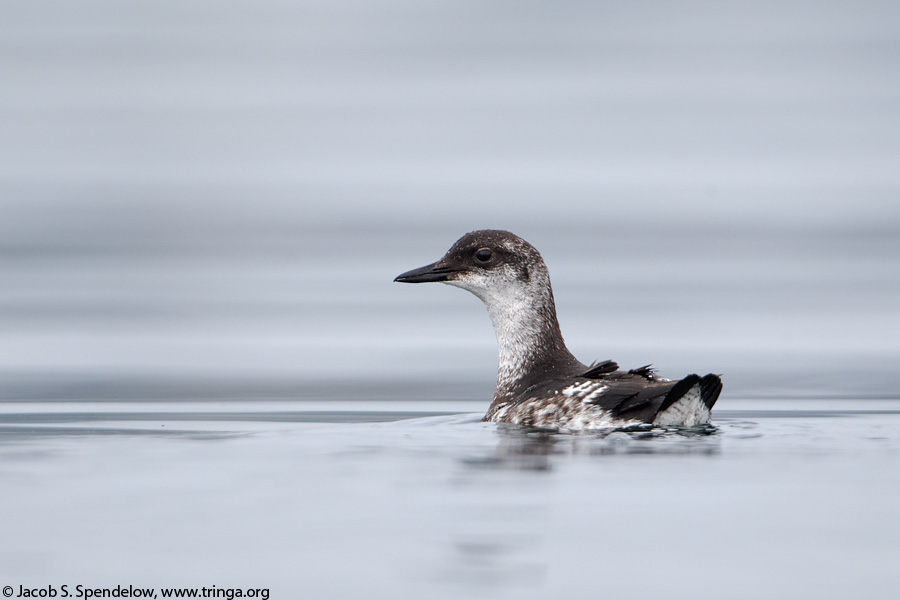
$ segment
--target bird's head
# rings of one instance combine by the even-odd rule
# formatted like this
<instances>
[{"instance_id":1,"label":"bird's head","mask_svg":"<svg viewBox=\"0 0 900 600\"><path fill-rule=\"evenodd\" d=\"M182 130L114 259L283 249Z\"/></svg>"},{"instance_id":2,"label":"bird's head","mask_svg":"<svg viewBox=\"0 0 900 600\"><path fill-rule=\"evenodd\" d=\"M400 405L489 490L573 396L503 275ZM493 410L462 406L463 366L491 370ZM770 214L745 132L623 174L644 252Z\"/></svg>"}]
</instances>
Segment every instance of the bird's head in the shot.
<instances>
[{"instance_id":1,"label":"bird's head","mask_svg":"<svg viewBox=\"0 0 900 600\"><path fill-rule=\"evenodd\" d=\"M497 230L481 230L468 233L458 240L441 259L433 263L404 273L396 277L393 281L408 283L441 282L468 290L483 300L489 307L494 302L508 300L527 293L532 295L542 287L549 287L549 277L542 257L533 246L521 238L507 231Z\"/></svg>"}]
</instances>

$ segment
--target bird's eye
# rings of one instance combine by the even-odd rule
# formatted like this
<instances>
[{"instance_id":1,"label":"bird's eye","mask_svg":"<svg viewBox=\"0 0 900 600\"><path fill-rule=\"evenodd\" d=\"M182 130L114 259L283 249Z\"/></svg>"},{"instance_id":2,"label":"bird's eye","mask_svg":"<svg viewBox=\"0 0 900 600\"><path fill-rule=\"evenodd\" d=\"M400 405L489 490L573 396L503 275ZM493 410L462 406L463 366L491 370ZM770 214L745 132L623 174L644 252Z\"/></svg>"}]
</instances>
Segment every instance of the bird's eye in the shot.
<instances>
[{"instance_id":1,"label":"bird's eye","mask_svg":"<svg viewBox=\"0 0 900 600\"><path fill-rule=\"evenodd\" d=\"M475 254L475 258L480 262L486 262L490 260L492 256L492 252L490 249L484 248L478 250Z\"/></svg>"}]
</instances>

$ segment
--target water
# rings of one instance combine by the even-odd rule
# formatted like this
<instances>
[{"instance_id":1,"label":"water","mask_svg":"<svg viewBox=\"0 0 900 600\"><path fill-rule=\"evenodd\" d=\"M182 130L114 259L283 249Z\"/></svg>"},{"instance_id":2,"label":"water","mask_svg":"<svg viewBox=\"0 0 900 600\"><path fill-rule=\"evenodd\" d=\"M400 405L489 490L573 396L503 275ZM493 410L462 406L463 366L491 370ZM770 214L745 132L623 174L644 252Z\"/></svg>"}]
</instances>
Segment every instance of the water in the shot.
<instances>
[{"instance_id":1,"label":"water","mask_svg":"<svg viewBox=\"0 0 900 600\"><path fill-rule=\"evenodd\" d=\"M272 598L624 596L836 598L897 595L898 402L900 398L900 34L897 2L738 2L717 10L704 3L538 3L280 2L92 2L9 2L0 27L0 566L0 585L130 585L271 589ZM627 368L653 363L664 377L716 371L726 382L711 431L539 436L479 423L493 390L496 348L485 311L474 297L445 286L391 284L394 275L437 259L464 231L487 227L508 228L532 242L548 260L565 340L582 361L614 359Z\"/></svg>"},{"instance_id":2,"label":"water","mask_svg":"<svg viewBox=\"0 0 900 600\"><path fill-rule=\"evenodd\" d=\"M3 551L2 583L107 586L123 585L270 588L272 597L456 597L539 598L558 593L685 597L846 597L853 594L889 597L897 588L900 530L896 500L900 487L900 404L896 401L766 401L734 401L716 413L714 430L570 435L537 434L481 423L472 403L302 402L246 403L6 404L2 406Z\"/></svg>"}]
</instances>

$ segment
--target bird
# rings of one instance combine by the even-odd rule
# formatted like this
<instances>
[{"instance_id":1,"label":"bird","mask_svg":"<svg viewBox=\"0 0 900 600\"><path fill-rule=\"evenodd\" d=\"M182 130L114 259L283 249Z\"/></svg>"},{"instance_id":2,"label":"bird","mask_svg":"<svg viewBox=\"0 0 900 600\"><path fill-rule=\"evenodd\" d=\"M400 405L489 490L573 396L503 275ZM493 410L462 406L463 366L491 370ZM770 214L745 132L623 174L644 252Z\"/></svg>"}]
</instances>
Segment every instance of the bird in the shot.
<instances>
[{"instance_id":1,"label":"bird","mask_svg":"<svg viewBox=\"0 0 900 600\"><path fill-rule=\"evenodd\" d=\"M479 298L486 306L496 334L499 350L496 390L483 421L514 424L540 429L573 431L641 426L686 427L706 424L722 389L721 376L712 373L702 376L691 374L679 380L660 378L650 365L624 371L613 360L603 360L587 365L579 361L567 348L559 326L549 272L538 250L519 236L505 230L479 230L466 233L436 262L400 274L393 281L405 283L439 282L467 290Z\"/></svg>"}]
</instances>

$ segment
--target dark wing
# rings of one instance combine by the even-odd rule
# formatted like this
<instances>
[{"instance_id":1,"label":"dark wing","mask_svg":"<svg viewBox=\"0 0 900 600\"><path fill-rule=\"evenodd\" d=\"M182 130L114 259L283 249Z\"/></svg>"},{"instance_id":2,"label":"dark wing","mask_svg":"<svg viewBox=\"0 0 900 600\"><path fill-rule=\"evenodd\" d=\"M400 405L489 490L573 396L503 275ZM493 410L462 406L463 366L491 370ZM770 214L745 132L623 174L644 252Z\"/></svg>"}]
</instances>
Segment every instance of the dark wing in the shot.
<instances>
[{"instance_id":1,"label":"dark wing","mask_svg":"<svg viewBox=\"0 0 900 600\"><path fill-rule=\"evenodd\" d=\"M701 399L711 410L723 388L719 376L712 374L701 377L693 373L678 381L659 379L649 365L627 371L619 371L617 363L608 360L591 364L584 373L572 379L561 379L546 381L527 389L523 395L527 397L539 397L545 393L556 394L565 386L582 396L584 403L597 406L624 420L636 420L651 424L657 415L682 398L690 389L699 384Z\"/></svg>"},{"instance_id":2,"label":"dark wing","mask_svg":"<svg viewBox=\"0 0 900 600\"><path fill-rule=\"evenodd\" d=\"M652 422L657 413L661 411L669 395L680 382L671 382L651 381L642 376L622 372L620 377L610 377L603 382L609 387L602 395L588 402L609 411L618 418L639 420L648 423Z\"/></svg>"},{"instance_id":3,"label":"dark wing","mask_svg":"<svg viewBox=\"0 0 900 600\"><path fill-rule=\"evenodd\" d=\"M603 378L608 388L602 395L589 401L609 411L618 418L652 423L657 414L667 409L696 385L700 384L701 398L710 409L714 405L722 387L719 377L711 374L702 378L696 374L692 374L678 381L661 381L653 378L652 372L645 367L624 373L612 373Z\"/></svg>"},{"instance_id":4,"label":"dark wing","mask_svg":"<svg viewBox=\"0 0 900 600\"><path fill-rule=\"evenodd\" d=\"M587 402L597 405L624 419L633 419L651 422L664 403L668 394L674 387L677 382L660 381L655 378L653 370L648 365L625 372L618 370L618 364L610 360L592 364L582 377L590 379L601 379L608 388L602 395Z\"/></svg>"}]
</instances>

